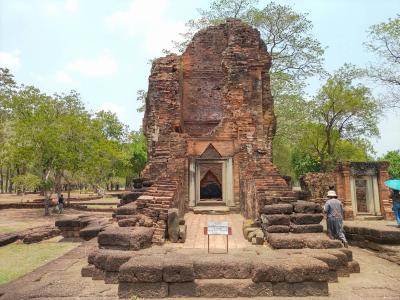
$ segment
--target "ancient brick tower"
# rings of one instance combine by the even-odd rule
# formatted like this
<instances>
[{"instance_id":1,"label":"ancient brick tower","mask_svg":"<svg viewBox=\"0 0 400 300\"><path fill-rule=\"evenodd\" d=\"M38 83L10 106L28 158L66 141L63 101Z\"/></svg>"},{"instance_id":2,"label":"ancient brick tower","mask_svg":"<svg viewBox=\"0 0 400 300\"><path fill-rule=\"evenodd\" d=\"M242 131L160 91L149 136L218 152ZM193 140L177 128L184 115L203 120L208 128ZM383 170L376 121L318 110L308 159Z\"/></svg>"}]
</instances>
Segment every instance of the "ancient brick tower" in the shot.
<instances>
[{"instance_id":1,"label":"ancient brick tower","mask_svg":"<svg viewBox=\"0 0 400 300\"><path fill-rule=\"evenodd\" d=\"M119 225L112 224L98 235L98 247L88 257L89 266L82 268L82 275L98 279L102 278L107 283L118 283L119 296L126 299L135 296L146 298L179 297L212 298L270 296L328 296L328 280L337 281L337 276L348 276L349 272L359 272L359 264L352 260L351 251L340 251L341 242L329 239L322 231L322 208L316 203L298 200L271 163L275 119L268 75L270 60L258 31L237 20L231 20L226 23L208 28L196 34L183 55L171 55L155 60L151 71L144 123L144 131L148 140L149 162L143 174L154 182L124 195L114 215ZM171 242L185 242L186 226L195 226L196 235L199 224L192 222L186 225L178 215L192 209L196 211L205 208L221 208L240 212L247 217L260 220L256 222L244 222L243 230L237 231L254 244L268 243L273 249L297 249L292 251L263 252L264 247L233 253L214 255L201 250L167 246L146 249L154 243L162 244L167 236ZM318 249L330 248L323 252Z\"/></svg>"},{"instance_id":2,"label":"ancient brick tower","mask_svg":"<svg viewBox=\"0 0 400 300\"><path fill-rule=\"evenodd\" d=\"M258 31L238 20L232 19L221 25L209 27L196 33L186 50L181 56L169 55L154 61L151 71L143 128L148 142L149 161L143 175L155 181L152 198L142 202L148 207L159 211L162 221L165 217L165 210L170 207L178 207L181 212L206 203L214 203L240 212L247 217L257 218L261 205L274 201L274 197L288 197L293 196L285 181L278 173L271 161L272 155L272 143L276 126L268 72L271 65L271 59ZM157 199L157 190L162 192Z\"/></svg>"}]
</instances>

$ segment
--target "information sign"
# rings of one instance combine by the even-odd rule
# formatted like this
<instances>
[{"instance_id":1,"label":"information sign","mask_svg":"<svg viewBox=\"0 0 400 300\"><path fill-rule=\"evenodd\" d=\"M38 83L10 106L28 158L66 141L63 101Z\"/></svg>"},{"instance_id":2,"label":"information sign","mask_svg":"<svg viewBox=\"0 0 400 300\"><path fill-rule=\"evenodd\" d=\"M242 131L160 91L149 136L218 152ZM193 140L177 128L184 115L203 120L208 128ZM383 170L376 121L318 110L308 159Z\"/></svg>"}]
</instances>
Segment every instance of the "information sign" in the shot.
<instances>
[{"instance_id":1,"label":"information sign","mask_svg":"<svg viewBox=\"0 0 400 300\"><path fill-rule=\"evenodd\" d=\"M207 233L209 235L228 235L229 233L228 222L220 222L210 221L208 222Z\"/></svg>"}]
</instances>

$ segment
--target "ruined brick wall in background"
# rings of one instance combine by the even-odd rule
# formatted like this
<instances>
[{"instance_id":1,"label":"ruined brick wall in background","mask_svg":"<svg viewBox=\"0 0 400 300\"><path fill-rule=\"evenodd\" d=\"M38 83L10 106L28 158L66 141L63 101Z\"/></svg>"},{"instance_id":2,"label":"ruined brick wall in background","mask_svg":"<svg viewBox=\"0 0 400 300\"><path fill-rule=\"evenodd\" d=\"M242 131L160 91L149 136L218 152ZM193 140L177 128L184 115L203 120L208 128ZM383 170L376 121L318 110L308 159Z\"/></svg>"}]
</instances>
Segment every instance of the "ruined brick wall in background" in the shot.
<instances>
[{"instance_id":1,"label":"ruined brick wall in background","mask_svg":"<svg viewBox=\"0 0 400 300\"><path fill-rule=\"evenodd\" d=\"M327 193L329 189L329 186L334 186L336 190L336 173L332 172L322 173L314 172L316 173L307 173L300 178L301 189L306 192L307 200L313 201L323 205L327 198Z\"/></svg>"}]
</instances>

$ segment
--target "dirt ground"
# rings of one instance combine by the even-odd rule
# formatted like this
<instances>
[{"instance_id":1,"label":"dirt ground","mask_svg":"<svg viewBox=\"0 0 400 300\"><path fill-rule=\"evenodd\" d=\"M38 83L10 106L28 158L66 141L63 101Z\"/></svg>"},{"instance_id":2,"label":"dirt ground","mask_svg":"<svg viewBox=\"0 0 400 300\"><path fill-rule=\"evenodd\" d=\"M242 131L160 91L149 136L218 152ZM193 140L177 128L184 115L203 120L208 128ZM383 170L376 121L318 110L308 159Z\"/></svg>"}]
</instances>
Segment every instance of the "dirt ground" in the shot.
<instances>
[{"instance_id":1,"label":"dirt ground","mask_svg":"<svg viewBox=\"0 0 400 300\"><path fill-rule=\"evenodd\" d=\"M84 212L76 210L70 209L66 209L63 214L52 214L49 216L44 216L44 209L4 209L0 211L0 233L5 233L16 232L35 227L45 225L54 224L55 220L68 216L87 214L99 214L109 216L111 217L111 213L89 212Z\"/></svg>"},{"instance_id":2,"label":"dirt ground","mask_svg":"<svg viewBox=\"0 0 400 300\"><path fill-rule=\"evenodd\" d=\"M89 278L81 278L80 269L87 264L87 254L96 244L96 238L74 249L65 255L11 283L0 285L0 300L35 299L41 300L48 299L84 299L88 300L103 299L117 299L117 285L107 285L102 281L95 281ZM400 299L400 266L377 257L369 251L353 247L354 258L360 263L361 273L352 275L346 278L340 277L338 283L329 283L330 297L310 297L306 299L362 300L375 299ZM274 299L288 300L305 298L281 298L271 297L266 299Z\"/></svg>"},{"instance_id":3,"label":"dirt ground","mask_svg":"<svg viewBox=\"0 0 400 300\"><path fill-rule=\"evenodd\" d=\"M12 194L0 194L0 204L13 203L17 203L34 202L34 200L43 199L44 199L44 197L39 195L40 194L27 194L23 196L22 195ZM98 195L92 192L88 193L79 193L79 191L72 191L70 196L73 198L80 199L84 199L90 197L94 197ZM123 191L112 191L114 192L109 192L105 194L105 199L113 197L111 194L117 194L125 192ZM51 194L51 199L55 200L58 196L55 194ZM67 197L67 193L63 193L65 200ZM100 200L96 200L97 202Z\"/></svg>"}]
</instances>

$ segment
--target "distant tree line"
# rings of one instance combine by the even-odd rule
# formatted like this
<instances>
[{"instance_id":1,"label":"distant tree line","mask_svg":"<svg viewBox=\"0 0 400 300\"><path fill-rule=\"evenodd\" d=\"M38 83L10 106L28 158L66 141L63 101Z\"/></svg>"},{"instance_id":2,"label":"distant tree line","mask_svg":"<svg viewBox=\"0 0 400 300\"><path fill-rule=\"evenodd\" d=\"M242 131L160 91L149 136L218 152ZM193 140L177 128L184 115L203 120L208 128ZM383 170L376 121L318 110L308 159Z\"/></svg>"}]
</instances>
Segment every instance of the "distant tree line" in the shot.
<instances>
[{"instance_id":1,"label":"distant tree line","mask_svg":"<svg viewBox=\"0 0 400 300\"><path fill-rule=\"evenodd\" d=\"M68 94L56 94L49 96L32 86L18 85L9 70L0 68L0 193L12 192L41 191L49 200L49 193L54 192L60 194L62 190L69 191L73 188L106 189L111 190L129 186L133 178L139 176L146 162L147 157L145 140L141 132L130 131L128 127L120 122L114 113L103 111L91 113L86 109L77 92L72 91Z\"/></svg>"}]
</instances>

